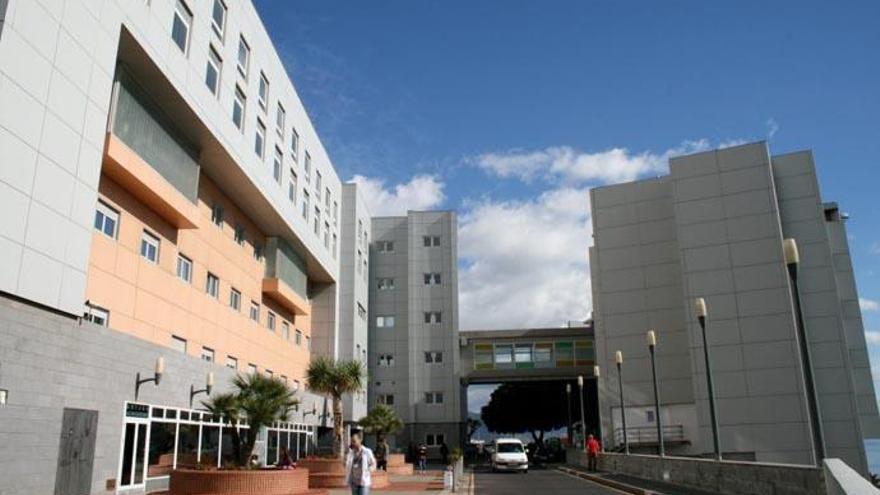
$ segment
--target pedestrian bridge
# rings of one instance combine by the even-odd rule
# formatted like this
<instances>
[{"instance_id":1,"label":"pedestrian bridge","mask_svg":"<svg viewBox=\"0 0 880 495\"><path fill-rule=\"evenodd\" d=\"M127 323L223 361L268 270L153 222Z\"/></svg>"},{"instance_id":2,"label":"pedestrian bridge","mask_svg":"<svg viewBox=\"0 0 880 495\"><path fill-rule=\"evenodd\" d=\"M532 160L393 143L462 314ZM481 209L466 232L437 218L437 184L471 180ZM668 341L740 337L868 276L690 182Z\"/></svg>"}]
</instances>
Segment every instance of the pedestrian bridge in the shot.
<instances>
[{"instance_id":1,"label":"pedestrian bridge","mask_svg":"<svg viewBox=\"0 0 880 495\"><path fill-rule=\"evenodd\" d=\"M507 330L480 330L460 332L460 366L462 385L496 383L520 381L576 380L578 376L593 378L595 360L594 333L591 321L577 326Z\"/></svg>"}]
</instances>

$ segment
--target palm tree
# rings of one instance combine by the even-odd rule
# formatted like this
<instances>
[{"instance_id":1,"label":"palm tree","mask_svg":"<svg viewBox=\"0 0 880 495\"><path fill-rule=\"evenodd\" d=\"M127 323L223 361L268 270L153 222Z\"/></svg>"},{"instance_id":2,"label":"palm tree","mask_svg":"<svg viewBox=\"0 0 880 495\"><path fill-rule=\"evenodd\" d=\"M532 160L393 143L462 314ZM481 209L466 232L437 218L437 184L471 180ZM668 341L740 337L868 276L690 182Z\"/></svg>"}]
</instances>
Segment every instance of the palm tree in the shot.
<instances>
[{"instance_id":1,"label":"palm tree","mask_svg":"<svg viewBox=\"0 0 880 495\"><path fill-rule=\"evenodd\" d=\"M256 440L262 428L278 421L287 421L289 412L298 404L293 391L280 379L255 373L248 375L238 375L231 381L235 392L219 394L202 403L210 412L222 416L226 424L233 426L232 444L235 461L238 466L247 466L252 455ZM239 422L247 424L250 428L234 428Z\"/></svg>"},{"instance_id":2,"label":"palm tree","mask_svg":"<svg viewBox=\"0 0 880 495\"><path fill-rule=\"evenodd\" d=\"M382 442L386 435L397 433L403 429L404 425L403 421L397 417L393 409L386 405L382 404L377 404L365 417L361 418L358 422L368 434L375 434L378 442Z\"/></svg>"},{"instance_id":3,"label":"palm tree","mask_svg":"<svg viewBox=\"0 0 880 495\"><path fill-rule=\"evenodd\" d=\"M365 375L361 361L337 361L324 357L319 357L312 360L307 371L308 388L313 392L331 395L333 410L334 436L333 455L341 459L343 451L343 422L342 399L343 395L359 391L364 387Z\"/></svg>"}]
</instances>

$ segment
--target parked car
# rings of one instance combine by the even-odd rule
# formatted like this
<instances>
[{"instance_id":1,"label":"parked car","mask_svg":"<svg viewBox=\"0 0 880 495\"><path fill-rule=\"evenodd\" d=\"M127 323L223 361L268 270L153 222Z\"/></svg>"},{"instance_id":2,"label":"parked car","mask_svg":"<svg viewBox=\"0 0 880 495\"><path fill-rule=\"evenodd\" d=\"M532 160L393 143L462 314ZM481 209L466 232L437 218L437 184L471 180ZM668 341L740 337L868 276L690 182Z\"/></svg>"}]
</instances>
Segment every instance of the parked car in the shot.
<instances>
[{"instance_id":1,"label":"parked car","mask_svg":"<svg viewBox=\"0 0 880 495\"><path fill-rule=\"evenodd\" d=\"M505 470L512 471L519 471L523 473L528 473L529 464L526 452L522 442L514 438L499 438L493 442L491 458L491 464L493 472Z\"/></svg>"}]
</instances>

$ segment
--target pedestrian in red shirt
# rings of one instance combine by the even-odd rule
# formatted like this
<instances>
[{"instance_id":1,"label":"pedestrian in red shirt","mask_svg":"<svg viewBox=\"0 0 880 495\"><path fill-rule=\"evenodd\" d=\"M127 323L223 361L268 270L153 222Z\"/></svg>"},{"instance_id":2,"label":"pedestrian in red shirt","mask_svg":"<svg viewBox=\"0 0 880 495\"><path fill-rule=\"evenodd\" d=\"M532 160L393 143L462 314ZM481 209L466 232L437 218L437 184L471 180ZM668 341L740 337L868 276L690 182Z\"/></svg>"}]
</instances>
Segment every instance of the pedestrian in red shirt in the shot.
<instances>
[{"instance_id":1,"label":"pedestrian in red shirt","mask_svg":"<svg viewBox=\"0 0 880 495\"><path fill-rule=\"evenodd\" d=\"M597 465L598 455L601 449L600 443L593 435L589 435L588 438L586 448L587 446L588 464L588 470L593 472L597 471Z\"/></svg>"}]
</instances>

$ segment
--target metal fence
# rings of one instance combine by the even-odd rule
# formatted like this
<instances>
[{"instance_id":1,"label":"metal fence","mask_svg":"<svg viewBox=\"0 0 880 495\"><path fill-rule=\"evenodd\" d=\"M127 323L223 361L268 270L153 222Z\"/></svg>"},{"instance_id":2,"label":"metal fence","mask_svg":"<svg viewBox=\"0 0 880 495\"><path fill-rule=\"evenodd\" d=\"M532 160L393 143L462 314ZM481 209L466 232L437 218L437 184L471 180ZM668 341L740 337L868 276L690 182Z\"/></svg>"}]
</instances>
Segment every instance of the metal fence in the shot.
<instances>
[{"instance_id":1,"label":"metal fence","mask_svg":"<svg viewBox=\"0 0 880 495\"><path fill-rule=\"evenodd\" d=\"M658 444L658 438L656 426L644 426L642 427L628 427L626 431L626 437L630 445ZM664 442L684 442L685 438L683 425L668 425L662 427L662 433ZM614 441L616 445L623 445L624 441L623 428L618 428L614 430Z\"/></svg>"}]
</instances>

